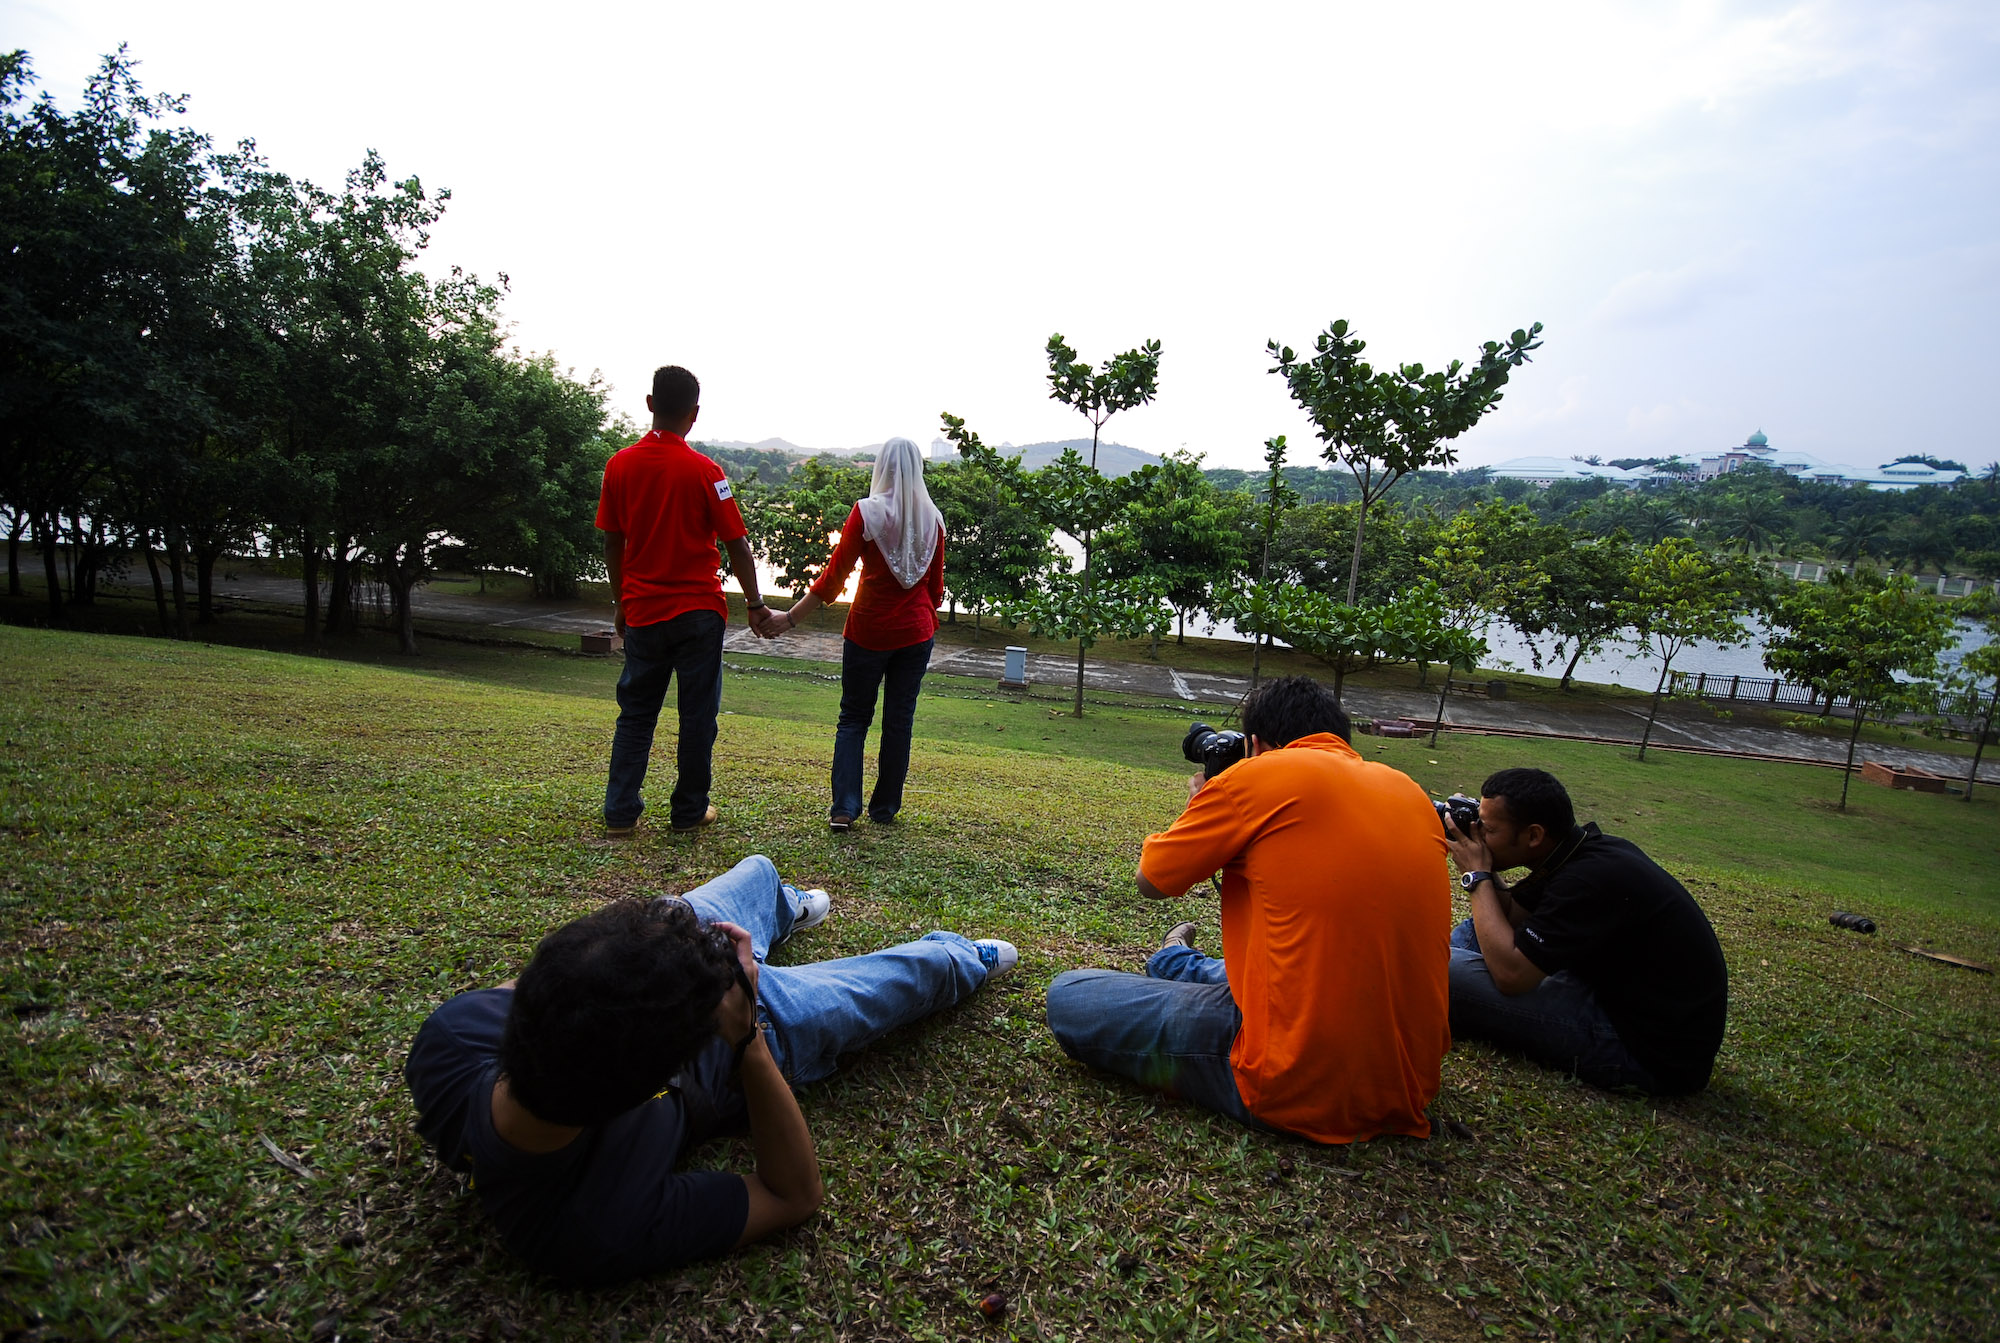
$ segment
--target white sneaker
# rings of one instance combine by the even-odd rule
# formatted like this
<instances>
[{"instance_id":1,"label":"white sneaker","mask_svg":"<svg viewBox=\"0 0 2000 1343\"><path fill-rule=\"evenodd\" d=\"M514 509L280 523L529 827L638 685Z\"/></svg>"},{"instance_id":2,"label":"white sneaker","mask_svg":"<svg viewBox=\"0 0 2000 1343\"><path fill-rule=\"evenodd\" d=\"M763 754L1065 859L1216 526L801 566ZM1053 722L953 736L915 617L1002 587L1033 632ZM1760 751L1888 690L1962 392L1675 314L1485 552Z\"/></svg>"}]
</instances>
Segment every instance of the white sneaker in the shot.
<instances>
[{"instance_id":1,"label":"white sneaker","mask_svg":"<svg viewBox=\"0 0 2000 1343\"><path fill-rule=\"evenodd\" d=\"M788 934L800 932L815 927L826 919L830 911L830 895L826 890L818 888L803 890L785 884L784 888L794 912L794 919Z\"/></svg>"},{"instance_id":2,"label":"white sneaker","mask_svg":"<svg viewBox=\"0 0 2000 1343\"><path fill-rule=\"evenodd\" d=\"M982 964L986 966L989 978L1007 974L1016 967L1019 957L1018 949L1011 943L1000 939L977 939L974 944L978 951Z\"/></svg>"}]
</instances>

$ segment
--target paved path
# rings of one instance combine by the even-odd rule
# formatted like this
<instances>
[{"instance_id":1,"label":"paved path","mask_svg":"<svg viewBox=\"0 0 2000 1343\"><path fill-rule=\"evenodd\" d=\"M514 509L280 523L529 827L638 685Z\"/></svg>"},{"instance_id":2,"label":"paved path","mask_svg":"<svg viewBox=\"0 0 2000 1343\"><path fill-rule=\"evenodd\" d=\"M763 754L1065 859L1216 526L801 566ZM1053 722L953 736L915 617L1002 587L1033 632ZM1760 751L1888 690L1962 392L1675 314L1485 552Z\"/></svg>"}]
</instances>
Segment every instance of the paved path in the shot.
<instances>
[{"instance_id":1,"label":"paved path","mask_svg":"<svg viewBox=\"0 0 2000 1343\"><path fill-rule=\"evenodd\" d=\"M1571 707L1538 701L1491 700L1454 694L1445 709L1445 724L1459 728L1636 742L1644 726L1644 711L1609 701ZM1845 742L1816 734L1716 720L1708 708L1671 700L1663 709L1653 735L1657 743L1839 764L1845 757ZM580 634L610 627L611 608L597 603L509 602L419 588L413 595L414 612L427 619ZM1128 694L1179 700L1228 712L1249 689L1248 677L1177 669L1165 663L1092 661L1086 662L1086 694ZM746 627L733 627L724 643L727 651L838 664L843 648L839 634L799 630L774 640L762 640ZM1437 712L1437 694L1353 686L1343 696L1350 711L1363 718L1407 717L1428 724ZM941 644L929 664L933 673L998 681L1004 666L1001 650ZM1860 748L1856 759L1923 768L1962 781L1970 762L1938 751L1870 743ZM253 575L230 578L217 575L217 596L298 607L302 601L300 581ZM1075 683L1074 655L1030 654L1027 679L1037 690L1068 693ZM2000 750L1981 762L1980 783L2000 783Z\"/></svg>"}]
</instances>

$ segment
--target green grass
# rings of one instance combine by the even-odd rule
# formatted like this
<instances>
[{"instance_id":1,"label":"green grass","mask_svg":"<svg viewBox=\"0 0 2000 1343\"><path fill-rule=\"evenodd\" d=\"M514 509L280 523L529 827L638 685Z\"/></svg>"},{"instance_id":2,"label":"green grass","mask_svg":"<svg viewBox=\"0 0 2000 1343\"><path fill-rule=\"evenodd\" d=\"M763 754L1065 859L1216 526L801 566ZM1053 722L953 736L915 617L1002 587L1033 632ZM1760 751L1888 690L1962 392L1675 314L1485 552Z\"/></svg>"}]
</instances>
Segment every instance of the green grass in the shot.
<instances>
[{"instance_id":1,"label":"green grass","mask_svg":"<svg viewBox=\"0 0 2000 1343\"><path fill-rule=\"evenodd\" d=\"M341 1338L682 1337L1624 1337L1987 1334L2000 1297L1997 981L1901 954L1912 943L2000 964L1996 804L1861 788L1841 815L1834 771L1472 737L1362 744L1436 792L1468 786L1502 763L1541 762L1568 780L1584 813L1637 840L1689 882L1713 917L1733 967L1730 1033L1711 1089L1671 1103L1604 1094L1471 1043L1446 1058L1440 1138L1333 1149L1265 1138L1078 1068L1055 1048L1039 1018L1045 983L1077 963L1136 967L1175 911L1140 904L1129 881L1138 842L1178 810L1186 712L1098 706L1080 723L977 682L934 678L922 704L907 824L831 838L821 822L835 685L809 665L732 657L717 764L723 823L695 839L654 832L625 847L594 842L616 664L555 651L430 641L414 663L362 639L335 658L0 628L0 1306L0 1329L41 1337L297 1337L335 1313ZM734 1258L606 1293L553 1291L511 1265L458 1185L416 1143L398 1068L416 1026L442 997L516 972L543 930L615 894L685 889L753 851L836 893L835 917L788 953L810 959L868 950L934 925L1016 940L1023 970L938 1019L899 1033L805 1096L829 1184L827 1208L806 1226ZM1883 932L1867 939L1825 925L1842 906L1875 914ZM983 1325L972 1306L994 1288L1015 1302L1003 1325ZM309 1179L274 1162L262 1138L305 1162ZM747 1154L725 1144L699 1160L742 1168ZM1213 899L1189 910L1214 936Z\"/></svg>"}]
</instances>

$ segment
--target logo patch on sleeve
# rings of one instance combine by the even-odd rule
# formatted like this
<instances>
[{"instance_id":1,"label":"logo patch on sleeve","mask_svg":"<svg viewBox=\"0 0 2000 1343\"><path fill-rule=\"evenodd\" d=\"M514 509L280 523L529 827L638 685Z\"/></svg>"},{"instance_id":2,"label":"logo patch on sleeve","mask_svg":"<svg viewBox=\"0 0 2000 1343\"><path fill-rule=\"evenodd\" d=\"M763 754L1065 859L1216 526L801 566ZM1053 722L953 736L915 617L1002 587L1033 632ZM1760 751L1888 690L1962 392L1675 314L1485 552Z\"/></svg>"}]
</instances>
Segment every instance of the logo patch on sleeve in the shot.
<instances>
[{"instance_id":1,"label":"logo patch on sleeve","mask_svg":"<svg viewBox=\"0 0 2000 1343\"><path fill-rule=\"evenodd\" d=\"M721 479L712 483L719 501L727 501L733 497L731 485L727 479Z\"/></svg>"}]
</instances>

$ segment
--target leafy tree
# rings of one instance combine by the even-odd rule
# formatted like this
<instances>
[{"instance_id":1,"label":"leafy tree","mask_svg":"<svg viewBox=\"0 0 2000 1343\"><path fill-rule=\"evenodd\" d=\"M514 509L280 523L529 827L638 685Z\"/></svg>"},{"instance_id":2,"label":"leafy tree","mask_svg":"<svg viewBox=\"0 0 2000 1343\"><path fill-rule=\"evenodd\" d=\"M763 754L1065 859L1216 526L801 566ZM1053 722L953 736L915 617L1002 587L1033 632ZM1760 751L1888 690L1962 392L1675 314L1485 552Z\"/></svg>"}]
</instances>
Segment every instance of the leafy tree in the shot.
<instances>
[{"instance_id":1,"label":"leafy tree","mask_svg":"<svg viewBox=\"0 0 2000 1343\"><path fill-rule=\"evenodd\" d=\"M1751 554L1773 549L1786 532L1786 511L1782 501L1775 494L1760 492L1726 495L1710 514L1709 527L1725 547Z\"/></svg>"},{"instance_id":2,"label":"leafy tree","mask_svg":"<svg viewBox=\"0 0 2000 1343\"><path fill-rule=\"evenodd\" d=\"M1299 494L1288 481L1285 466L1287 436L1278 435L1266 440L1264 445L1267 468L1259 512L1261 526L1259 566L1257 583L1260 589L1269 590L1271 551L1280 516L1299 502ZM1265 627L1253 631L1253 660L1251 682L1253 689L1259 681L1262 648L1271 636L1268 618L1257 607L1267 599L1261 591L1252 603L1251 616Z\"/></svg>"},{"instance_id":3,"label":"leafy tree","mask_svg":"<svg viewBox=\"0 0 2000 1343\"><path fill-rule=\"evenodd\" d=\"M927 473L928 489L943 516L949 549L944 574L946 593L953 606L972 610L977 625L987 609L1025 598L1036 579L1052 563L1051 532L1031 504L1032 490L1023 480L1018 459L985 450L982 458L961 457L961 461L932 466Z\"/></svg>"},{"instance_id":4,"label":"leafy tree","mask_svg":"<svg viewBox=\"0 0 2000 1343\"><path fill-rule=\"evenodd\" d=\"M1046 342L1051 398L1079 410L1093 426L1090 468L1096 470L1100 430L1113 414L1149 403L1156 396L1161 346L1158 340L1144 341L1141 346L1108 359L1095 372L1056 332Z\"/></svg>"},{"instance_id":5,"label":"leafy tree","mask_svg":"<svg viewBox=\"0 0 2000 1343\"><path fill-rule=\"evenodd\" d=\"M1980 720L1975 740L1975 752L1967 777L1963 800L1971 801L1985 745L1992 738L1994 717L2000 709L2000 615L1989 606L1985 614L1988 642L1966 653L1947 682L1947 692L1956 702L1959 713Z\"/></svg>"},{"instance_id":6,"label":"leafy tree","mask_svg":"<svg viewBox=\"0 0 2000 1343\"><path fill-rule=\"evenodd\" d=\"M1669 538L1639 552L1633 560L1628 600L1622 606L1620 625L1631 632L1628 637L1660 658L1662 665L1640 745L1639 759L1643 761L1674 660L1694 642L1707 641L1723 646L1739 645L1749 638L1739 619L1746 608L1740 574L1710 558L1688 538Z\"/></svg>"},{"instance_id":7,"label":"leafy tree","mask_svg":"<svg viewBox=\"0 0 2000 1343\"><path fill-rule=\"evenodd\" d=\"M1824 539L1828 558L1844 561L1848 572L1853 572L1861 559L1868 555L1881 553L1890 529L1889 521L1878 513L1856 513L1839 521Z\"/></svg>"},{"instance_id":8,"label":"leafy tree","mask_svg":"<svg viewBox=\"0 0 2000 1343\"><path fill-rule=\"evenodd\" d=\"M1764 657L1765 666L1832 699L1848 696L1854 714L1839 809L1844 811L1859 731L1869 708L1889 709L1928 698L1926 682L1937 675L1937 659L1950 637L1953 617L1945 604L1924 593L1906 575L1884 576L1866 570L1853 574L1834 572L1825 584L1794 584L1775 592L1768 606L1771 628Z\"/></svg>"},{"instance_id":9,"label":"leafy tree","mask_svg":"<svg viewBox=\"0 0 2000 1343\"><path fill-rule=\"evenodd\" d=\"M1058 333L1048 341L1051 396L1082 411L1093 425L1091 464L1070 447L1046 467L1020 477L1031 484L1026 496L1043 523L1074 538L1082 551L1081 572L1056 582L1068 567L1049 572L1042 587L1003 607L1003 614L1039 630L1068 630L1072 633L1047 636L1078 639L1074 713L1082 717L1084 677L1088 650L1101 633L1152 629L1155 613L1166 608L1160 586L1151 580L1101 583L1092 561L1097 534L1118 518L1141 485L1132 478L1109 479L1094 466L1100 428L1114 412L1149 402L1156 392L1160 345L1155 340L1106 362L1099 373L1080 362ZM965 455L970 445L984 446L959 417L944 414L945 431ZM1111 623L1093 631L1089 622L1101 618ZM981 459L990 464L995 453Z\"/></svg>"},{"instance_id":10,"label":"leafy tree","mask_svg":"<svg viewBox=\"0 0 2000 1343\"><path fill-rule=\"evenodd\" d=\"M833 542L856 502L868 493L872 473L858 466L834 465L816 457L800 464L783 489L748 492L746 518L753 550L773 567L776 579L797 599L818 579L830 557Z\"/></svg>"},{"instance_id":11,"label":"leafy tree","mask_svg":"<svg viewBox=\"0 0 2000 1343\"><path fill-rule=\"evenodd\" d=\"M1457 460L1451 443L1498 405L1512 370L1525 363L1540 344L1541 323L1514 332L1507 342L1485 342L1477 363L1468 368L1458 359L1432 373L1416 363L1378 371L1360 358L1366 344L1338 319L1316 339L1313 354L1303 359L1274 340L1266 346L1294 401L1306 411L1324 445L1323 456L1350 471L1360 492L1355 544L1350 568L1347 601L1355 603L1361 570L1361 536L1369 507L1409 472L1428 467L1448 467Z\"/></svg>"},{"instance_id":12,"label":"leafy tree","mask_svg":"<svg viewBox=\"0 0 2000 1343\"><path fill-rule=\"evenodd\" d=\"M1466 647L1491 616L1511 604L1528 604L1550 581L1534 562L1536 524L1524 508L1496 502L1455 515L1443 528L1436 546L1423 562L1429 577L1428 625L1437 632L1425 643L1447 649L1446 666L1432 737L1434 745L1457 662L1448 654ZM1429 647L1415 650L1420 664L1420 682Z\"/></svg>"},{"instance_id":13,"label":"leafy tree","mask_svg":"<svg viewBox=\"0 0 2000 1343\"><path fill-rule=\"evenodd\" d=\"M1575 538L1565 527L1543 527L1537 534L1535 564L1547 581L1528 589L1518 589L1502 595L1499 614L1521 634L1536 668L1568 655L1559 686L1570 690L1578 662L1617 640L1629 612L1633 557L1621 533L1610 539Z\"/></svg>"},{"instance_id":14,"label":"leafy tree","mask_svg":"<svg viewBox=\"0 0 2000 1343\"><path fill-rule=\"evenodd\" d=\"M1242 565L1244 548L1238 508L1203 479L1198 456L1171 452L1161 465L1142 468L1128 484L1131 494L1123 511L1099 540L1105 575L1109 579L1147 578L1176 612L1179 633L1176 640L1183 643L1186 613L1204 608L1215 585L1228 580Z\"/></svg>"}]
</instances>

